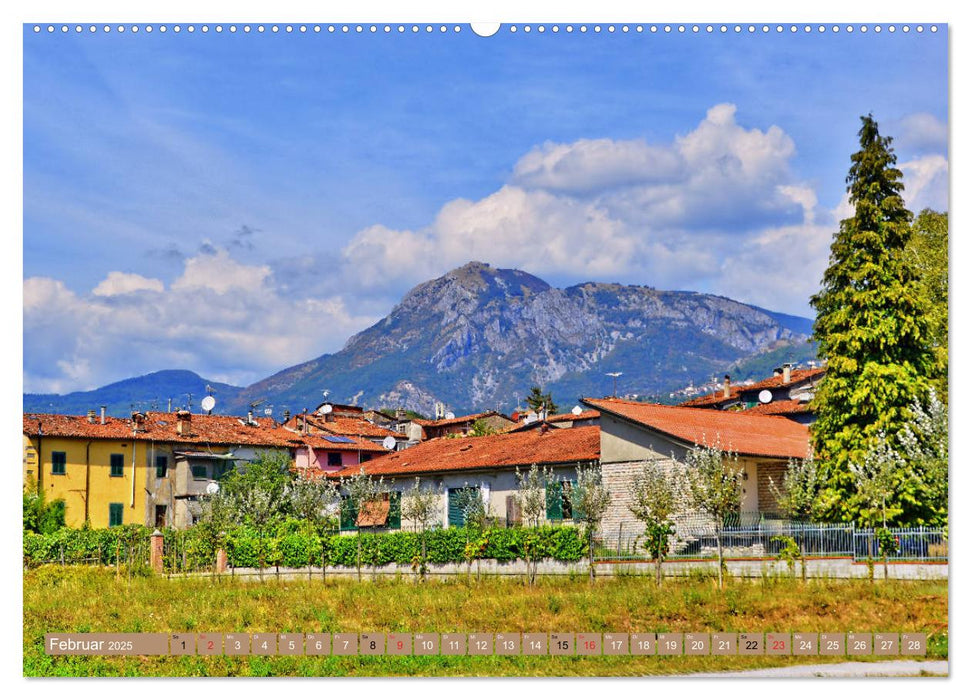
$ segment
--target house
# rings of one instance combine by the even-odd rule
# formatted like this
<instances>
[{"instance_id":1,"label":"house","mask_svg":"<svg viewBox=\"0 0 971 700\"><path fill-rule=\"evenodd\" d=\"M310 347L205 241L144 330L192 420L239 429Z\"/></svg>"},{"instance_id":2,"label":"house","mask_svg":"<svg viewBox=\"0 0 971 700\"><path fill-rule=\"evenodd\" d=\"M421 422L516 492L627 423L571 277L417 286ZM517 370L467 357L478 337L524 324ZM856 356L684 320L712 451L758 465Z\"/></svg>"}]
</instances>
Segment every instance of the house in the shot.
<instances>
[{"instance_id":1,"label":"house","mask_svg":"<svg viewBox=\"0 0 971 700\"><path fill-rule=\"evenodd\" d=\"M66 506L66 525L79 528L86 521L96 528L135 523L153 527L187 527L199 516L199 498L230 469L256 459L261 453L276 452L289 457L312 450L320 460L322 444L278 426L272 419L196 414L187 411L135 413L129 418L115 418L89 411L85 417L50 414L23 414L24 485L33 484L48 499L64 498ZM356 440L334 446L344 464L359 463L361 454L373 452L372 443L360 444Z\"/></svg>"},{"instance_id":2,"label":"house","mask_svg":"<svg viewBox=\"0 0 971 700\"><path fill-rule=\"evenodd\" d=\"M440 522L443 526L461 525L463 521L461 498L470 491L477 493L496 522L512 525L521 519L513 497L518 487L516 469L527 471L534 465L550 468L556 477L557 497L548 498L547 519L557 521L574 517L569 502L569 484L575 479L577 465L590 466L598 463L600 446L599 430L596 426L571 429L554 429L489 435L431 439L405 450L378 457L357 467L349 467L336 473L335 477L349 477L361 470L374 477L392 481L390 503L400 503L401 493L414 486L416 477L425 488L441 489ZM372 516L368 521L372 526L401 527L399 508L398 519L375 523ZM343 530L355 530L362 521L344 517L341 524ZM405 528L414 524L404 521Z\"/></svg>"},{"instance_id":3,"label":"house","mask_svg":"<svg viewBox=\"0 0 971 700\"><path fill-rule=\"evenodd\" d=\"M736 453L743 476L740 515L741 522L757 522L762 516L775 514L779 508L770 484L780 486L790 459L806 459L810 449L808 427L782 417L753 414L748 411L723 411L642 403L621 399L582 399L583 404L600 412L600 460L604 483L613 495L613 501L603 524L603 531L608 537L620 531L629 533L642 530L644 526L633 520L629 509L630 489L636 474L650 461L660 462L674 480L685 471L687 452L695 446L715 447ZM679 527L686 526L698 516L685 510L676 521Z\"/></svg>"},{"instance_id":4,"label":"house","mask_svg":"<svg viewBox=\"0 0 971 700\"><path fill-rule=\"evenodd\" d=\"M591 410L584 411L575 409L573 412L553 415L541 420L536 418L529 419L530 414L524 414L524 419L512 426L505 429L505 432L518 432L528 430L535 430L543 426L553 429L593 426L599 425L599 412Z\"/></svg>"},{"instance_id":5,"label":"house","mask_svg":"<svg viewBox=\"0 0 971 700\"><path fill-rule=\"evenodd\" d=\"M758 382L742 385L731 385L729 375L725 375L723 388L718 392L694 398L678 404L683 407L725 410L748 410L757 415L777 415L804 424L811 424L815 418L808 406L815 394L816 388L825 376L826 367L794 368L792 364L788 363L776 369L772 377Z\"/></svg>"},{"instance_id":6,"label":"house","mask_svg":"<svg viewBox=\"0 0 971 700\"><path fill-rule=\"evenodd\" d=\"M412 419L406 428L409 444L442 437L460 435L467 435L473 430L476 423L483 425L492 430L498 431L514 426L515 422L510 417L496 411L488 411L449 418L442 418L433 420L425 419Z\"/></svg>"}]
</instances>

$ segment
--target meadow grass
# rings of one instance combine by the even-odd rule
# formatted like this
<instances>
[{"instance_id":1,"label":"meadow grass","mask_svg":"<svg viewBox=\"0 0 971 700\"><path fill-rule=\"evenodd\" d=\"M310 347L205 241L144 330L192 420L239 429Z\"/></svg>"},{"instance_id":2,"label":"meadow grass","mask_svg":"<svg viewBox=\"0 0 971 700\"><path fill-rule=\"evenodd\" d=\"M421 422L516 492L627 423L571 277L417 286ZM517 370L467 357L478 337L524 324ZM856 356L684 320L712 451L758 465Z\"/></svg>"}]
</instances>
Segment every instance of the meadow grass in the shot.
<instances>
[{"instance_id":1,"label":"meadow grass","mask_svg":"<svg viewBox=\"0 0 971 700\"><path fill-rule=\"evenodd\" d=\"M659 589L649 577L623 577L589 582L584 579L542 578L531 588L520 580L491 578L469 581L464 577L418 584L411 578L359 582L339 579L245 581L229 578L117 577L113 568L44 566L24 573L24 676L628 676L719 671L833 661L833 657L718 656L700 657L444 657L52 657L43 652L45 632L613 632L924 632L931 635L928 658L947 658L947 581L856 581L816 580L803 584L786 576L729 581L724 591L704 576L668 581Z\"/></svg>"}]
</instances>

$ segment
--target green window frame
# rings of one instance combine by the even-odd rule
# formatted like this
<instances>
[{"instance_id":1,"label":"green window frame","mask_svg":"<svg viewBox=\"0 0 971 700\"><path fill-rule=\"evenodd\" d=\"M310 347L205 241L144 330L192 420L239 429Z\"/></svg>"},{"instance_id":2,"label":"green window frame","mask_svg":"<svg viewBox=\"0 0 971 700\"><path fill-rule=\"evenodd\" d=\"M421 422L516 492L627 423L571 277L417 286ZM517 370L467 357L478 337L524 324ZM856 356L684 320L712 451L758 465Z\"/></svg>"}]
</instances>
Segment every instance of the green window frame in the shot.
<instances>
[{"instance_id":1,"label":"green window frame","mask_svg":"<svg viewBox=\"0 0 971 700\"><path fill-rule=\"evenodd\" d=\"M340 506L340 531L356 531L358 528L356 521L359 512L352 502L349 496L342 496Z\"/></svg>"},{"instance_id":2,"label":"green window frame","mask_svg":"<svg viewBox=\"0 0 971 700\"><path fill-rule=\"evenodd\" d=\"M401 529L401 492L392 490L389 494L389 512L386 527L390 529Z\"/></svg>"},{"instance_id":3,"label":"green window frame","mask_svg":"<svg viewBox=\"0 0 971 700\"><path fill-rule=\"evenodd\" d=\"M124 477L124 455L122 454L114 453L110 455L110 477Z\"/></svg>"},{"instance_id":4,"label":"green window frame","mask_svg":"<svg viewBox=\"0 0 971 700\"><path fill-rule=\"evenodd\" d=\"M55 475L66 475L66 452L62 451L53 451L51 454L51 473Z\"/></svg>"},{"instance_id":5,"label":"green window frame","mask_svg":"<svg viewBox=\"0 0 971 700\"><path fill-rule=\"evenodd\" d=\"M123 525L123 517L124 507L122 503L109 503L109 527L114 527Z\"/></svg>"},{"instance_id":6,"label":"green window frame","mask_svg":"<svg viewBox=\"0 0 971 700\"><path fill-rule=\"evenodd\" d=\"M193 480L199 481L208 479L207 466L198 464L192 464L190 468Z\"/></svg>"},{"instance_id":7,"label":"green window frame","mask_svg":"<svg viewBox=\"0 0 971 700\"><path fill-rule=\"evenodd\" d=\"M168 467L168 459L167 455L155 455L156 478L166 478Z\"/></svg>"}]
</instances>

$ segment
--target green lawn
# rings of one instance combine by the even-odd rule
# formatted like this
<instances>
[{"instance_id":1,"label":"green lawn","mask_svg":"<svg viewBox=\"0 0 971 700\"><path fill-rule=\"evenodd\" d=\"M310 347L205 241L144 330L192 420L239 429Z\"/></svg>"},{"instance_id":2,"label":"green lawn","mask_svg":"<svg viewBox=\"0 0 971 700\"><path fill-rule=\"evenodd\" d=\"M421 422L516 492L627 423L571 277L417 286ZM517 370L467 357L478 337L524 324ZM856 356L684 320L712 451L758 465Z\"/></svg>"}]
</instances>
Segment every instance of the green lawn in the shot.
<instances>
[{"instance_id":1,"label":"green lawn","mask_svg":"<svg viewBox=\"0 0 971 700\"><path fill-rule=\"evenodd\" d=\"M467 581L465 577L417 585L412 579L368 581L331 580L247 581L202 578L116 577L113 569L47 566L24 573L24 674L30 676L628 676L729 670L832 661L833 657L443 657L51 657L42 650L45 632L404 632L924 632L931 635L928 658L947 658L947 582L813 581L805 584L786 578L730 581L722 592L712 580L699 577L667 581L659 590L649 577L597 580L542 579L532 589L515 580Z\"/></svg>"}]
</instances>

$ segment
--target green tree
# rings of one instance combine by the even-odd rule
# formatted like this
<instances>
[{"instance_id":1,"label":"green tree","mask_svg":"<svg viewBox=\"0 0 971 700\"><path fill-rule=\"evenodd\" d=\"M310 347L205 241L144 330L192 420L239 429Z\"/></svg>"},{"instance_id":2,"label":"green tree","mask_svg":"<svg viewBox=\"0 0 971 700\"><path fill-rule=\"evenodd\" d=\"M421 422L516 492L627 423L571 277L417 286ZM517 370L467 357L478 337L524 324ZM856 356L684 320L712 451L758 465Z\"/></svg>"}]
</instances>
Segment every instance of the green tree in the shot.
<instances>
[{"instance_id":1,"label":"green tree","mask_svg":"<svg viewBox=\"0 0 971 700\"><path fill-rule=\"evenodd\" d=\"M402 494L401 510L402 518L413 523L419 533L421 544L420 553L417 565L420 580L425 581L427 570L427 539L426 534L430 526L440 518L442 497L444 492L441 486L436 487L422 488L420 478L416 476L414 486Z\"/></svg>"},{"instance_id":2,"label":"green tree","mask_svg":"<svg viewBox=\"0 0 971 700\"><path fill-rule=\"evenodd\" d=\"M662 582L662 563L669 550L669 539L675 532L672 518L679 506L678 487L673 476L666 473L659 461L654 460L645 463L640 473L635 475L631 485L629 509L634 516L645 525L645 547L655 561L656 583L659 587Z\"/></svg>"},{"instance_id":3,"label":"green tree","mask_svg":"<svg viewBox=\"0 0 971 700\"><path fill-rule=\"evenodd\" d=\"M724 452L717 446L696 446L687 452L686 461L687 465L686 476L690 498L694 507L711 517L715 525L718 564L718 574L719 588L723 587L723 576L724 562L722 544L722 535L726 519L739 512L741 503L741 483L743 473L738 464L737 455L731 452Z\"/></svg>"},{"instance_id":4,"label":"green tree","mask_svg":"<svg viewBox=\"0 0 971 700\"><path fill-rule=\"evenodd\" d=\"M528 472L520 472L518 466L515 471L517 486L514 498L522 517L523 524L529 528L535 528L539 526L546 511L546 498L547 484L553 482L554 476L552 469L546 467L541 470L537 465L533 463ZM534 585L539 561L536 555L536 540L535 533L527 533L524 537L524 557L527 569L527 584Z\"/></svg>"},{"instance_id":5,"label":"green tree","mask_svg":"<svg viewBox=\"0 0 971 700\"><path fill-rule=\"evenodd\" d=\"M919 501L931 511L926 523L919 521L915 524L947 525L948 519L949 425L947 408L937 397L932 389L926 404L916 401L911 407L911 419L899 434L900 452L917 475L920 485Z\"/></svg>"},{"instance_id":6,"label":"green tree","mask_svg":"<svg viewBox=\"0 0 971 700\"><path fill-rule=\"evenodd\" d=\"M812 432L813 449L826 480L825 503L827 517L853 521L859 516L860 501L854 498L856 484L848 465L860 463L881 432L894 438L908 418L908 406L916 399L925 395L935 364L929 341L928 322L923 306L917 271L906 250L911 237L911 213L905 207L902 197L903 185L889 137L882 137L872 116L865 116L859 133L861 150L852 155L847 187L855 215L842 221L831 247L830 263L823 277L821 291L810 300L817 313L813 335L829 368L811 405L817 416ZM913 510L909 505L902 512L903 520L911 520Z\"/></svg>"},{"instance_id":7,"label":"green tree","mask_svg":"<svg viewBox=\"0 0 971 700\"><path fill-rule=\"evenodd\" d=\"M389 486L385 485L383 477L375 481L371 475L366 473L362 465L357 473L349 477L340 477L340 487L346 496L341 509L355 517L361 513L365 505L376 501L386 496L389 492ZM358 580L361 581L361 569L362 537L359 530L356 536L356 564Z\"/></svg>"},{"instance_id":8,"label":"green tree","mask_svg":"<svg viewBox=\"0 0 971 700\"><path fill-rule=\"evenodd\" d=\"M36 480L31 479L24 487L23 494L23 527L25 532L37 532L43 534L50 534L65 526L66 514L65 500L61 497L48 503L43 493L38 490Z\"/></svg>"},{"instance_id":9,"label":"green tree","mask_svg":"<svg viewBox=\"0 0 971 700\"><path fill-rule=\"evenodd\" d=\"M820 513L820 493L824 485L817 462L810 457L804 460L790 459L780 487L769 476L769 489L776 500L779 511L791 520L804 521L812 521L817 519ZM782 543L781 557L794 564L795 557L800 560L802 579L806 580L806 566L804 552L798 542L792 537L781 537L776 540Z\"/></svg>"},{"instance_id":10,"label":"green tree","mask_svg":"<svg viewBox=\"0 0 971 700\"><path fill-rule=\"evenodd\" d=\"M473 424L471 431L469 432L469 436L476 437L482 437L497 434L498 432L495 428L491 427L484 419L478 419Z\"/></svg>"},{"instance_id":11,"label":"green tree","mask_svg":"<svg viewBox=\"0 0 971 700\"><path fill-rule=\"evenodd\" d=\"M611 504L611 493L603 484L600 466L585 467L578 465L576 470L577 478L571 489L570 498L574 513L574 518L583 523L588 546L589 568L589 574L591 582L595 578L594 557L594 535Z\"/></svg>"},{"instance_id":12,"label":"green tree","mask_svg":"<svg viewBox=\"0 0 971 700\"><path fill-rule=\"evenodd\" d=\"M557 406L553 401L550 391L544 394L540 386L533 386L525 400L530 409L538 413L545 407L548 414L553 416L557 411Z\"/></svg>"},{"instance_id":13,"label":"green tree","mask_svg":"<svg viewBox=\"0 0 971 700\"><path fill-rule=\"evenodd\" d=\"M929 337L935 361L932 383L937 394L946 405L948 398L948 295L949 291L948 214L925 209L916 217L912 229L912 235L907 251L910 261L919 272L919 288L927 319Z\"/></svg>"}]
</instances>

